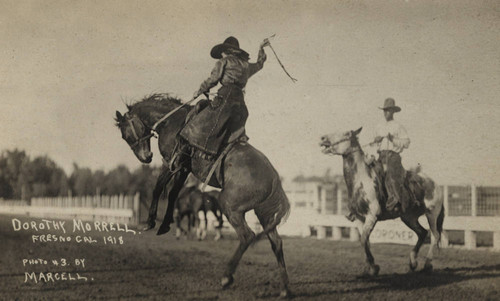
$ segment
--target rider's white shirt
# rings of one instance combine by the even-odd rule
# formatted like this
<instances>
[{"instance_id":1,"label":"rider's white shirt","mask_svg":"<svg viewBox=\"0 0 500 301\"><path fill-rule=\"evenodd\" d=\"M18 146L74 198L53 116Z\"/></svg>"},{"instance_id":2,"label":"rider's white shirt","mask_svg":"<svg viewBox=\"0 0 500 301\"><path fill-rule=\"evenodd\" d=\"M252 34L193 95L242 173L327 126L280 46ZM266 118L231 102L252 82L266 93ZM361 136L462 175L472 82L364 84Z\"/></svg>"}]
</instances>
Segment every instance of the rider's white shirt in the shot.
<instances>
[{"instance_id":1,"label":"rider's white shirt","mask_svg":"<svg viewBox=\"0 0 500 301\"><path fill-rule=\"evenodd\" d=\"M388 150L400 153L406 148L408 148L410 141L406 130L401 124L394 120L390 120L380 124L376 128L376 136L384 137L382 141L378 145L378 151ZM390 133L393 137L392 143L387 137Z\"/></svg>"}]
</instances>

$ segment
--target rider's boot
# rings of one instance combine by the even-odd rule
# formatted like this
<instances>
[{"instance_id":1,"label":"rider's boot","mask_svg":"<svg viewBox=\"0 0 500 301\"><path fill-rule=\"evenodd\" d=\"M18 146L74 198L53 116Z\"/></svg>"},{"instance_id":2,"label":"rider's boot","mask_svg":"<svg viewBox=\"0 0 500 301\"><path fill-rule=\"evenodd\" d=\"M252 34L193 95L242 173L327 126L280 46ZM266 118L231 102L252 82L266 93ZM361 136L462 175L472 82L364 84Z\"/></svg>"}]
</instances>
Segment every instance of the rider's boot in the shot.
<instances>
[{"instance_id":1,"label":"rider's boot","mask_svg":"<svg viewBox=\"0 0 500 301\"><path fill-rule=\"evenodd\" d=\"M389 195L386 204L386 210L389 211L393 211L398 203L399 203L398 199L394 196Z\"/></svg>"},{"instance_id":2,"label":"rider's boot","mask_svg":"<svg viewBox=\"0 0 500 301\"><path fill-rule=\"evenodd\" d=\"M179 141L177 145L177 147L169 163L169 167L171 171L175 171L182 168L182 167L186 165L190 158L190 153L191 149L189 145L185 142L183 141Z\"/></svg>"},{"instance_id":3,"label":"rider's boot","mask_svg":"<svg viewBox=\"0 0 500 301\"><path fill-rule=\"evenodd\" d=\"M349 220L349 221L354 222L356 217L354 213L352 212L348 212L350 213L344 216Z\"/></svg>"}]
</instances>

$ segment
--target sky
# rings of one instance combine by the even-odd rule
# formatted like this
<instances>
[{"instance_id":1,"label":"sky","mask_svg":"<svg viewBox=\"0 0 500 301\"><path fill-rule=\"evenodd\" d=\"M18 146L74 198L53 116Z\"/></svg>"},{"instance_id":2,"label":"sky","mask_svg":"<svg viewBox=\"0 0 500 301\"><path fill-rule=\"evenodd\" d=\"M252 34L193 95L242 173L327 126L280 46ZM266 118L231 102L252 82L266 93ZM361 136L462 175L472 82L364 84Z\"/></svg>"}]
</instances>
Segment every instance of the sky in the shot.
<instances>
[{"instance_id":1,"label":"sky","mask_svg":"<svg viewBox=\"0 0 500 301\"><path fill-rule=\"evenodd\" d=\"M216 64L209 54L212 47L231 35L238 38L241 46L255 61L260 41L276 33L271 43L288 71L299 81L294 84L284 73L270 49L266 48L268 58L263 69L248 81L245 96L250 115L246 125L250 143L265 153L281 175L289 179L297 175L322 175L329 168L332 174L341 174L342 158L323 155L318 145L320 136L340 130L351 130L363 127L360 137L361 144L371 142L376 124L384 121L380 107L386 97L393 97L403 110L394 117L407 128L411 141L410 148L402 153L404 167L421 164L425 173L441 184L500 185L500 1L173 1L0 1L0 150L18 148L26 150L30 156L48 155L70 174L73 163L95 169L109 170L122 163L133 169L141 165L114 126L115 110L126 111L125 105L152 93L168 92L187 101ZM161 164L157 143L153 140L154 164Z\"/></svg>"}]
</instances>

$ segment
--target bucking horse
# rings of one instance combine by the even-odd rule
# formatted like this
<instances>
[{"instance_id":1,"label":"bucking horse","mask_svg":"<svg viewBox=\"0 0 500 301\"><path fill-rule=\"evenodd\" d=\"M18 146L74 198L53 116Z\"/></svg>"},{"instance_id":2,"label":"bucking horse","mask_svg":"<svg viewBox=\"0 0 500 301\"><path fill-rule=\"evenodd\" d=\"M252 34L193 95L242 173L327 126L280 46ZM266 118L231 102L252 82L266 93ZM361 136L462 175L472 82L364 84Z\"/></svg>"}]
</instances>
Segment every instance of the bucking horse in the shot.
<instances>
[{"instance_id":1,"label":"bucking horse","mask_svg":"<svg viewBox=\"0 0 500 301\"><path fill-rule=\"evenodd\" d=\"M384 185L384 167L377 161L371 164L366 163L365 156L357 137L362 128L355 131L339 132L321 137L320 145L323 153L343 156L343 172L348 191L348 207L355 216L355 220L360 236L361 246L365 249L367 265L365 273L369 275L377 275L380 268L375 264L373 255L370 250L369 237L377 222L400 217L403 222L417 234L418 240L410 254L410 260L409 265L411 270L415 270L417 266L417 256L420 248L424 242L428 233L419 223L418 218L424 214L427 218L433 238L425 260L424 271L432 271L433 250L439 243L443 227L444 215L442 192L436 189L433 180L418 171L406 171L405 188L409 196L417 201L404 213L399 206L390 211L386 211L387 192Z\"/></svg>"},{"instance_id":2,"label":"bucking horse","mask_svg":"<svg viewBox=\"0 0 500 301\"><path fill-rule=\"evenodd\" d=\"M288 279L283 252L282 240L276 228L289 215L290 205L282 186L279 175L264 154L245 142L235 142L225 153L216 172L209 177L208 184L221 189L219 204L223 213L236 232L239 239L239 245L226 267L221 282L223 288L229 287L234 281L233 275L242 256L249 246L264 236L268 237L280 268L281 282L280 296L284 297L289 296ZM170 161L178 141L178 134L185 124L190 111L197 107L183 105L179 99L163 94L155 94L128 106L128 111L124 115L117 111L115 119L124 139L141 162L150 164L153 154L150 147L150 140L155 131L158 136L158 142L160 153L165 161ZM193 149L188 166L172 172L166 172L159 181L165 182L168 200L167 212L157 234L167 233L173 220L174 203L189 173L193 173L200 181L205 181L209 174L213 163ZM253 209L264 230L256 235L249 227L245 219L245 213ZM157 204L152 204L148 221L149 226L154 225L156 217ZM167 119L163 118L173 112Z\"/></svg>"}]
</instances>

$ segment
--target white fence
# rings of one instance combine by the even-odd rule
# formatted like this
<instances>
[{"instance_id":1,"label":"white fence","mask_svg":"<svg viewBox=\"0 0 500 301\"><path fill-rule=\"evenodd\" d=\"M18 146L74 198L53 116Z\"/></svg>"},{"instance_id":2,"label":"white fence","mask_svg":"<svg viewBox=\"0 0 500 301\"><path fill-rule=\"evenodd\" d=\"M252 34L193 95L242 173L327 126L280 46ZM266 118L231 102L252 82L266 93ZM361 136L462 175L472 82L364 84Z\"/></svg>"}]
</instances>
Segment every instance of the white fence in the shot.
<instances>
[{"instance_id":1,"label":"white fence","mask_svg":"<svg viewBox=\"0 0 500 301\"><path fill-rule=\"evenodd\" d=\"M472 250L478 246L478 236L486 236L491 243L489 247L496 251L500 251L500 187L452 186L438 186L438 189L443 189L443 203L445 207L445 217L443 226L444 232L442 239L442 246L461 245ZM359 234L354 224L346 219L344 215L347 213L347 196L345 185L326 184L318 184L315 188L318 198L310 202L304 202L304 197L312 194L306 191L295 192L291 190L287 192L292 204L292 211L289 222L283 226L283 234L308 236L316 235L318 239L330 238L334 240L347 239L354 241L359 240ZM371 242L382 242L412 244L416 243L416 234L399 220L384 221L377 224L370 238ZM425 217L421 217L420 221L423 226L429 228Z\"/></svg>"},{"instance_id":2,"label":"white fence","mask_svg":"<svg viewBox=\"0 0 500 301\"><path fill-rule=\"evenodd\" d=\"M132 196L123 195L111 196L104 196L65 197L45 198L32 198L31 205L18 201L6 201L0 202L0 214L25 215L34 217L47 218L72 219L75 218L88 221L104 221L125 223L132 224L138 224L139 202L139 194Z\"/></svg>"}]
</instances>

